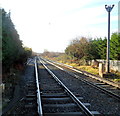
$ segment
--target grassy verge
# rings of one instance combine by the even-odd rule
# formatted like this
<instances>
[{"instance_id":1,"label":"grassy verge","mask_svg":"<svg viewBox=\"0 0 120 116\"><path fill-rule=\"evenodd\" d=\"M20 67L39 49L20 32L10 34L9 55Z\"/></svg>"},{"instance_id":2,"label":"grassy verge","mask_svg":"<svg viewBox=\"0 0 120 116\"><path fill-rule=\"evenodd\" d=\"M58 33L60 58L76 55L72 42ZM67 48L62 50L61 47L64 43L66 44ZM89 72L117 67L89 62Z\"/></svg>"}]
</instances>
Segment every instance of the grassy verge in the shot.
<instances>
[{"instance_id":1,"label":"grassy verge","mask_svg":"<svg viewBox=\"0 0 120 116\"><path fill-rule=\"evenodd\" d=\"M66 63L66 64L74 67L83 71L85 71L95 75L99 75L99 69L98 68L94 68L91 66L85 66L87 65L83 66L85 65L79 66L77 65L79 64L73 63ZM116 72L112 70L111 72L112 76L108 77L108 79L114 82L120 82L120 72Z\"/></svg>"},{"instance_id":2,"label":"grassy verge","mask_svg":"<svg viewBox=\"0 0 120 116\"><path fill-rule=\"evenodd\" d=\"M80 67L78 64L74 63L64 63L66 64L74 67L83 71L85 71L96 75L100 74L98 72L98 68L94 68L91 66L81 65Z\"/></svg>"}]
</instances>

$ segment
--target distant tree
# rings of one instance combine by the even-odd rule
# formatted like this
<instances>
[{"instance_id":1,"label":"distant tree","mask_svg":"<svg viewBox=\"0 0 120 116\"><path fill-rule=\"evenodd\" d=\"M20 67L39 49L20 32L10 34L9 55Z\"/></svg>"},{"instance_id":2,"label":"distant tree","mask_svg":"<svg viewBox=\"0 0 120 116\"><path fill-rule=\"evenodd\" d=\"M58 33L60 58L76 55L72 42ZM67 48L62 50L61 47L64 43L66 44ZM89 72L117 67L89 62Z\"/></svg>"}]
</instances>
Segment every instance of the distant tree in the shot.
<instances>
[{"instance_id":1,"label":"distant tree","mask_svg":"<svg viewBox=\"0 0 120 116\"><path fill-rule=\"evenodd\" d=\"M94 46L91 51L93 52L93 50L95 54L94 55L92 53L92 56L94 56L95 59L106 59L107 45L107 38L105 37L104 39L100 38L94 39L91 43L93 44L90 44ZM111 35L110 46L110 59L115 60L120 60L120 34L118 33L114 33Z\"/></svg>"},{"instance_id":2,"label":"distant tree","mask_svg":"<svg viewBox=\"0 0 120 116\"><path fill-rule=\"evenodd\" d=\"M106 53L107 43L107 39L106 38L102 39L103 38L98 38L91 41L91 51L90 51L93 58L94 59L106 59Z\"/></svg>"},{"instance_id":3,"label":"distant tree","mask_svg":"<svg viewBox=\"0 0 120 116\"><path fill-rule=\"evenodd\" d=\"M106 46L107 40L106 38L102 39L103 38L99 38L92 40L93 39L89 40L87 38L83 37L79 39L74 39L68 47L66 48L65 53L73 58L75 58L79 60L80 59L85 59L87 62L87 60L96 59L105 59L106 57Z\"/></svg>"},{"instance_id":4,"label":"distant tree","mask_svg":"<svg viewBox=\"0 0 120 116\"><path fill-rule=\"evenodd\" d=\"M98 53L99 50L98 49L97 40L90 40L89 45L87 51L89 55L88 54L89 59L88 57L89 60L95 59L99 59L100 57L100 55Z\"/></svg>"},{"instance_id":5,"label":"distant tree","mask_svg":"<svg viewBox=\"0 0 120 116\"><path fill-rule=\"evenodd\" d=\"M66 48L65 53L73 58L78 59L80 59L84 57L86 59L88 59L88 55L89 55L87 50L89 45L89 42L87 38L83 37L79 39L74 39L68 47Z\"/></svg>"},{"instance_id":6,"label":"distant tree","mask_svg":"<svg viewBox=\"0 0 120 116\"><path fill-rule=\"evenodd\" d=\"M110 54L110 58L114 60L120 60L120 33L116 33L118 32L114 33L113 33L111 37L110 44L110 49L111 53Z\"/></svg>"}]
</instances>

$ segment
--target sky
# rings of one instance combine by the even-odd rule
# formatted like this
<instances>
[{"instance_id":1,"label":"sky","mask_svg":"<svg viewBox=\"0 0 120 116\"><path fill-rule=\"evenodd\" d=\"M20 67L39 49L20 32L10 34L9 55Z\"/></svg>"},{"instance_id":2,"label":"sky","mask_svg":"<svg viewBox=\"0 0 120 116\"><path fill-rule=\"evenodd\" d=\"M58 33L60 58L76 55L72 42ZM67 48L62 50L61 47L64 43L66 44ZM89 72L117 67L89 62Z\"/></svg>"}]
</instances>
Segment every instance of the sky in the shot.
<instances>
[{"instance_id":1,"label":"sky","mask_svg":"<svg viewBox=\"0 0 120 116\"><path fill-rule=\"evenodd\" d=\"M64 52L65 48L69 45L71 40L76 39L74 38L83 36L88 38L107 37L108 19L108 14L105 8L105 4L110 5L114 4L115 5L111 12L111 33L119 31L118 30L118 4L119 0L1 0L0 5L3 8L8 12L11 11L11 18L20 36L20 38L23 42L24 46L30 47L35 52L39 52L37 53L44 52L44 49L45 50L57 52Z\"/></svg>"}]
</instances>

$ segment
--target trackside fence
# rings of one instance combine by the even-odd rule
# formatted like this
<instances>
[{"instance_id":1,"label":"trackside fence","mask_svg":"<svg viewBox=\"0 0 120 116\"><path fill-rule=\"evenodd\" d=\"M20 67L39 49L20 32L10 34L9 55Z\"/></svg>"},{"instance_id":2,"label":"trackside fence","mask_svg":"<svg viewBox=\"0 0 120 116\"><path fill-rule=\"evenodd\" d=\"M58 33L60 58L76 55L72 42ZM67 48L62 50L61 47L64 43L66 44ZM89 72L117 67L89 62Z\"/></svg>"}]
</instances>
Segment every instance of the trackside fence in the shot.
<instances>
[{"instance_id":1,"label":"trackside fence","mask_svg":"<svg viewBox=\"0 0 120 116\"><path fill-rule=\"evenodd\" d=\"M116 60L110 60L110 69L116 71L120 72L120 61ZM97 61L93 60L89 61L89 65L93 65L96 61L99 62L103 63L105 65L106 64L106 60L100 59L95 60Z\"/></svg>"}]
</instances>

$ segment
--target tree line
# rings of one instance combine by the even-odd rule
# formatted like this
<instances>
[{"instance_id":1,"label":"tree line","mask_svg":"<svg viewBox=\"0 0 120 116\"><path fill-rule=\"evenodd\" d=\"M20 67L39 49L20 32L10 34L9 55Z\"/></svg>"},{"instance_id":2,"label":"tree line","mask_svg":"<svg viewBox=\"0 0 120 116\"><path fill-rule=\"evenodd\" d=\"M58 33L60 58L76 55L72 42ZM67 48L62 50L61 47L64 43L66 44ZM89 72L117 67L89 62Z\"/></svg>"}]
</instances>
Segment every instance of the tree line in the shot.
<instances>
[{"instance_id":1,"label":"tree line","mask_svg":"<svg viewBox=\"0 0 120 116\"><path fill-rule=\"evenodd\" d=\"M19 39L19 35L10 17L10 13L6 13L4 9L0 9L2 13L2 68L3 73L6 72L7 72L11 69L10 68L14 66L14 65L20 63L18 64L24 65L22 64L26 61L27 57L28 57L32 54L32 50L31 48L23 47L22 41Z\"/></svg>"},{"instance_id":2,"label":"tree line","mask_svg":"<svg viewBox=\"0 0 120 116\"><path fill-rule=\"evenodd\" d=\"M77 38L72 40L70 44L66 47L65 52L71 59L79 61L77 60L79 60L83 59L87 61L89 60L96 59L106 59L107 42L107 40L106 36L105 38L101 38L89 39L85 37L80 37L82 38ZM120 60L120 33L114 32L116 33L112 33L110 41L110 59L113 60Z\"/></svg>"}]
</instances>

